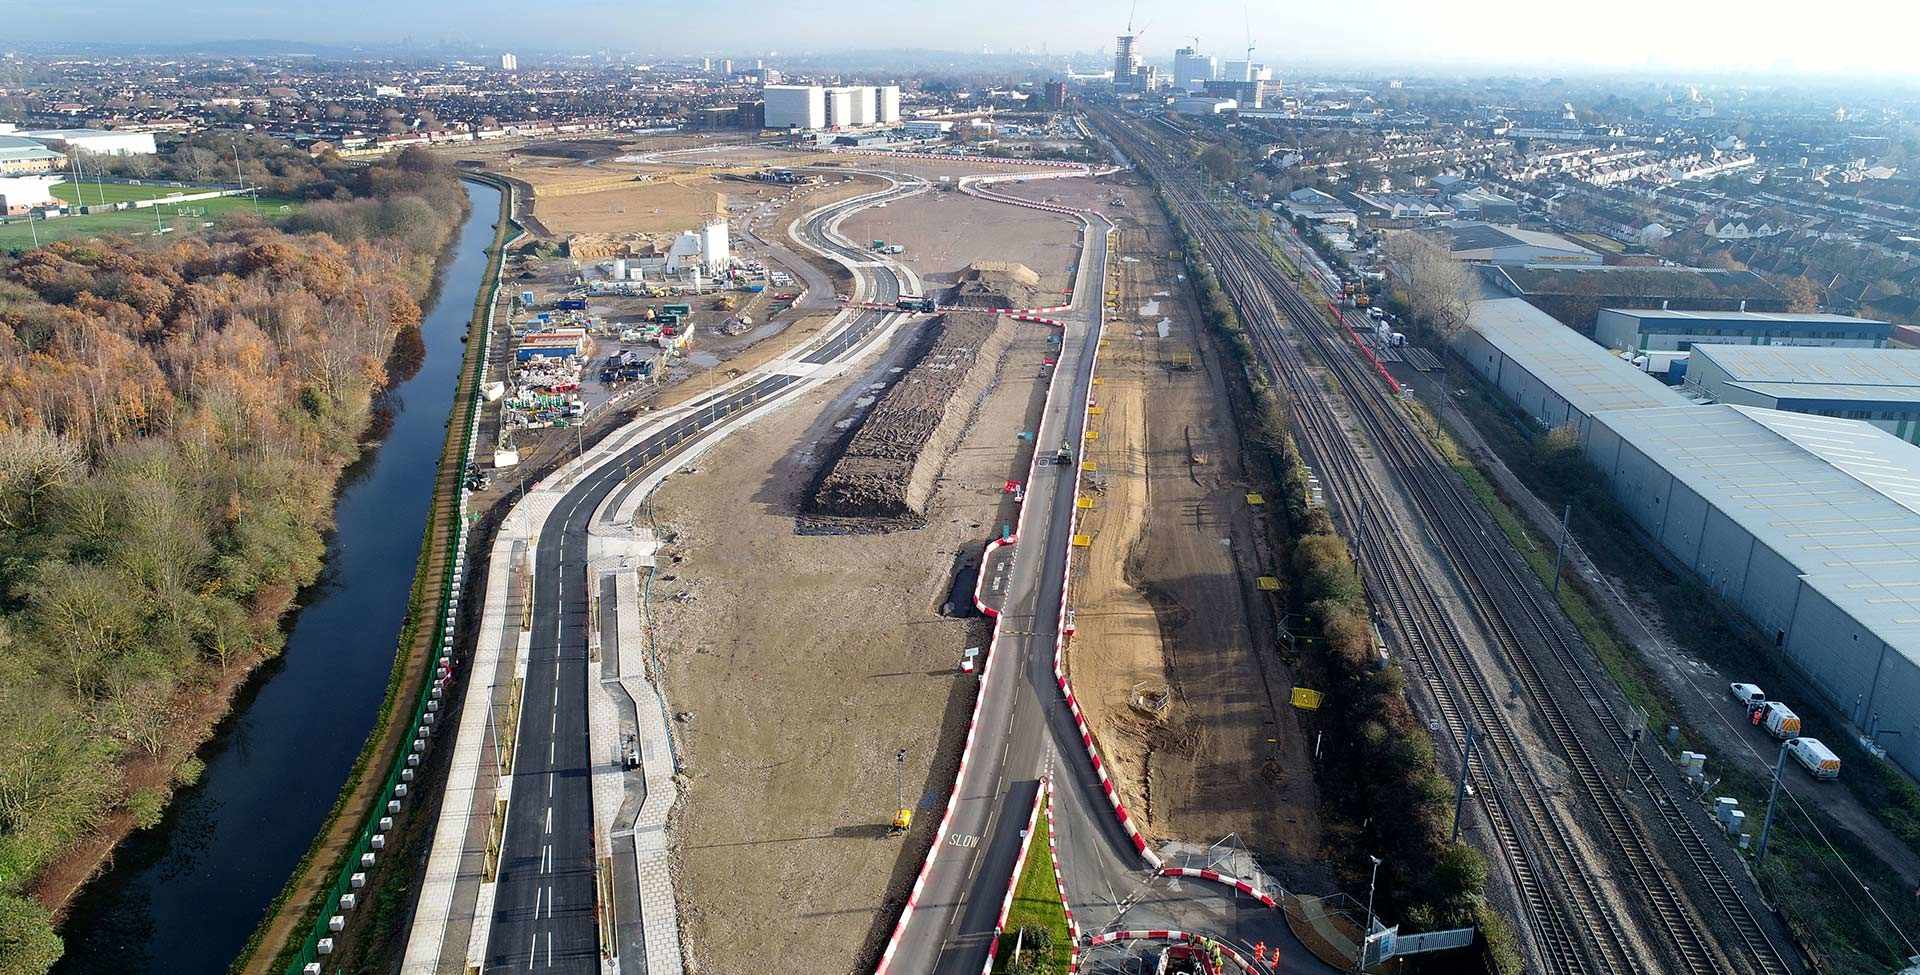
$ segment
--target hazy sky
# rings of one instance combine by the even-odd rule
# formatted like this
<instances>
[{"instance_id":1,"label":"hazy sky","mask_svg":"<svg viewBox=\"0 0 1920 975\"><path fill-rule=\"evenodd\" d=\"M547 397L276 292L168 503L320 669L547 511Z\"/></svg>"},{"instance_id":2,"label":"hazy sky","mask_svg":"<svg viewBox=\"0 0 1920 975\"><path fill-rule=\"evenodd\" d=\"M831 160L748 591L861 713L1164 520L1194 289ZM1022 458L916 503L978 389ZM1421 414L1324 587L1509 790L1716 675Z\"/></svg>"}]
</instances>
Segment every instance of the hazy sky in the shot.
<instances>
[{"instance_id":1,"label":"hazy sky","mask_svg":"<svg viewBox=\"0 0 1920 975\"><path fill-rule=\"evenodd\" d=\"M500 49L609 49L654 53L754 54L908 47L953 50L1048 48L1053 52L1106 50L1129 16L1127 0L709 0L693 3L651 0L198 0L45 0L10 4L8 35L27 41L185 41L263 38L325 42L395 42L408 35L423 46L447 38ZM1920 35L1920 0L1849 0L1823 5L1770 0L1345 0L1139 0L1136 26L1146 25L1141 47L1149 57L1163 57L1197 34L1208 52L1235 58L1244 47L1250 18L1257 59L1283 66L1291 61L1524 65L1530 67L1655 67L1662 71L1781 70L1892 76L1920 75L1913 44Z\"/></svg>"}]
</instances>

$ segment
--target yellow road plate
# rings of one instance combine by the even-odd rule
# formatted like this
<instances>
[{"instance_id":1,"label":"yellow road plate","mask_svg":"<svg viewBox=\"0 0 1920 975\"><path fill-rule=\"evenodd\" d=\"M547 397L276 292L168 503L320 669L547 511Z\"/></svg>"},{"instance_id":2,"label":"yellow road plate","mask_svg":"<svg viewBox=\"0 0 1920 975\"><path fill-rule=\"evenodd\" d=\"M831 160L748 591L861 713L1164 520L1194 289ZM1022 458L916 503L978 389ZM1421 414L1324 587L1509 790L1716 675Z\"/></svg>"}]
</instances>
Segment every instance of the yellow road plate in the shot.
<instances>
[{"instance_id":1,"label":"yellow road plate","mask_svg":"<svg viewBox=\"0 0 1920 975\"><path fill-rule=\"evenodd\" d=\"M1294 707L1304 710L1315 710L1319 708L1323 698L1322 693L1313 689L1301 687L1293 687L1289 698Z\"/></svg>"},{"instance_id":2,"label":"yellow road plate","mask_svg":"<svg viewBox=\"0 0 1920 975\"><path fill-rule=\"evenodd\" d=\"M1089 460L1082 463L1082 470L1089 472L1097 471L1097 462Z\"/></svg>"},{"instance_id":3,"label":"yellow road plate","mask_svg":"<svg viewBox=\"0 0 1920 975\"><path fill-rule=\"evenodd\" d=\"M1257 588L1262 591L1278 591L1280 588L1280 582L1276 577L1270 576L1261 576L1257 578Z\"/></svg>"},{"instance_id":4,"label":"yellow road plate","mask_svg":"<svg viewBox=\"0 0 1920 975\"><path fill-rule=\"evenodd\" d=\"M1096 416L1104 414L1104 406L1089 406L1087 410L1088 415Z\"/></svg>"},{"instance_id":5,"label":"yellow road plate","mask_svg":"<svg viewBox=\"0 0 1920 975\"><path fill-rule=\"evenodd\" d=\"M1076 502L1076 506L1081 509L1090 509L1094 507L1095 503L1093 498L1087 497L1079 497Z\"/></svg>"},{"instance_id":6,"label":"yellow road plate","mask_svg":"<svg viewBox=\"0 0 1920 975\"><path fill-rule=\"evenodd\" d=\"M1091 536L1086 534L1076 534L1072 536L1072 545L1076 547L1086 547L1090 546Z\"/></svg>"},{"instance_id":7,"label":"yellow road plate","mask_svg":"<svg viewBox=\"0 0 1920 975\"><path fill-rule=\"evenodd\" d=\"M1256 493L1247 493L1246 498L1249 505L1257 506L1264 505L1265 501L1263 495Z\"/></svg>"}]
</instances>

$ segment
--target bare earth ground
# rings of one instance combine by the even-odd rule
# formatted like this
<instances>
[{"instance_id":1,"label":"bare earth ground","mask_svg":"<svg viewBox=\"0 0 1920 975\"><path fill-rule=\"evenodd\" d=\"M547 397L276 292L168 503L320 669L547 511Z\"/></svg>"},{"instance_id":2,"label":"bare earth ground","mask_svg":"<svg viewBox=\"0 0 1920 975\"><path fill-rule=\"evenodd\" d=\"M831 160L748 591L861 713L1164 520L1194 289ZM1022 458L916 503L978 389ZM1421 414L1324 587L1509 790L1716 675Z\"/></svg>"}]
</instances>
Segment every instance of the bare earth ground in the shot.
<instances>
[{"instance_id":1,"label":"bare earth ground","mask_svg":"<svg viewBox=\"0 0 1920 975\"><path fill-rule=\"evenodd\" d=\"M762 972L770 959L794 959L814 971L854 971L869 967L939 822L973 700L975 683L957 672L963 648L985 642L982 623L940 618L957 559L973 555L1012 516L1002 483L1024 477L1030 447L1020 441L1042 399L1049 332L1038 326L1017 330L994 383L979 401L954 405L978 411L943 472L922 529L881 535L797 535L795 517L806 493L874 384L891 377L907 335L896 336L888 355L735 434L699 462L697 472L670 477L655 499L658 524L674 538L664 551L652 600L671 709L692 715L675 726L687 766L685 795L672 830L685 946L695 972ZM917 809L916 827L905 840L883 836L896 801L895 753L905 748L904 799ZM897 235L913 262L944 230L924 221ZM1003 257L991 236L980 236L960 261ZM1057 220L1054 232L1064 247L1078 232L1073 222ZM926 196L887 209L908 210Z\"/></svg>"},{"instance_id":2,"label":"bare earth ground","mask_svg":"<svg viewBox=\"0 0 1920 975\"><path fill-rule=\"evenodd\" d=\"M431 147L434 152L458 159L478 160L493 165L508 157L546 157L552 159L564 158L575 147L592 147L594 154L603 154L602 145L616 142L620 153L649 152L729 143L747 140L747 134L719 132L690 134L681 132L641 134L597 132L562 136L542 136L492 140L480 143L443 143Z\"/></svg>"},{"instance_id":3,"label":"bare earth ground","mask_svg":"<svg viewBox=\"0 0 1920 975\"><path fill-rule=\"evenodd\" d=\"M534 215L556 234L597 233L673 233L696 226L704 218L724 213L724 193L748 184L724 182L705 174L685 174L657 177L647 182L621 182L590 192L576 192L624 175L639 176L637 168L610 164L586 167L542 160L541 164L513 164L502 171L534 186Z\"/></svg>"},{"instance_id":4,"label":"bare earth ground","mask_svg":"<svg viewBox=\"0 0 1920 975\"><path fill-rule=\"evenodd\" d=\"M1272 647L1269 599L1254 588L1254 577L1270 572L1259 511L1249 505L1238 437L1179 267L1166 259L1170 243L1158 213L1129 189L1129 207L1106 209L1122 226L1117 262L1121 300L1102 347L1091 429L1100 432L1085 454L1097 467L1086 480L1095 507L1083 514L1082 531L1092 537L1076 559L1073 599L1078 630L1069 658L1076 690L1131 808L1151 837L1209 843L1235 832L1291 885L1324 885L1327 875L1318 865L1320 834L1308 738L1286 700L1294 678ZM1171 705L1159 720L1129 703L1136 692L1172 689ZM1064 193L1074 205L1091 205L1112 191L1076 185ZM1158 339L1157 324L1170 319L1170 338ZM1191 364L1178 368L1175 355L1185 352Z\"/></svg>"},{"instance_id":5,"label":"bare earth ground","mask_svg":"<svg viewBox=\"0 0 1920 975\"><path fill-rule=\"evenodd\" d=\"M983 259L1019 262L1041 275L1041 306L1064 304L1070 299L1072 269L1080 254L1077 239L1062 238L1060 216L975 198L954 190L933 190L902 204L864 210L842 221L841 230L847 237L863 245L875 239L896 243L917 240L903 256L931 285L949 286L968 263Z\"/></svg>"},{"instance_id":6,"label":"bare earth ground","mask_svg":"<svg viewBox=\"0 0 1920 975\"><path fill-rule=\"evenodd\" d=\"M833 384L727 440L701 461L697 475L672 477L657 496L657 519L676 539L666 550L654 600L671 708L694 716L677 727L688 768L686 797L674 830L686 946L698 972L755 972L772 956L805 959L817 971L853 971L864 949L885 936L883 909L891 891L903 894L938 821L974 694L973 680L957 673L962 649L985 640L978 623L940 618L957 553L974 553L1004 519L1002 482L1024 467L1020 441L1047 348L1044 334L1020 332L969 433L949 461L924 529L883 535L803 536L795 534L795 515L853 400L898 363L890 359L854 380ZM905 842L883 836L896 801L894 755L906 748L905 800L918 809L917 829Z\"/></svg>"}]
</instances>

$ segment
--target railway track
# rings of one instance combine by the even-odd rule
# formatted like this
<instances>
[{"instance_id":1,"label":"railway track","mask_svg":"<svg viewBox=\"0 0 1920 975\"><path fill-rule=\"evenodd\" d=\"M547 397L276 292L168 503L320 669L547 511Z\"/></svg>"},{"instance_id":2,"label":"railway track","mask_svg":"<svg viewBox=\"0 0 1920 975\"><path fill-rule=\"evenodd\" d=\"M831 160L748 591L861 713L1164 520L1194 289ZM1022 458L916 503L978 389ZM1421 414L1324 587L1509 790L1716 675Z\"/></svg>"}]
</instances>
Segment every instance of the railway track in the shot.
<instances>
[{"instance_id":1,"label":"railway track","mask_svg":"<svg viewBox=\"0 0 1920 975\"><path fill-rule=\"evenodd\" d=\"M1262 366L1288 389L1303 438L1350 527L1367 580L1385 600L1394 628L1422 665L1422 678L1457 743L1470 723L1492 754L1498 774L1476 757L1467 771L1519 894L1541 960L1551 971L1644 971L1589 862L1569 834L1447 610L1414 566L1409 543L1304 359L1279 325L1287 320L1341 382L1358 421L1439 542L1442 555L1461 579L1475 613L1510 661L1523 691L1567 766L1566 773L1593 811L1595 831L1613 844L1680 969L1696 975L1729 970L1616 788L1554 694L1531 647L1545 645L1576 695L1586 702L1636 781L1647 788L1660 817L1739 935L1743 968L1772 975L1791 971L1684 810L1630 743L1629 731L1608 705L1554 616L1485 525L1485 514L1454 473L1348 344L1349 336L1320 312L1256 243L1227 223L1192 181L1170 170L1159 151L1119 122L1104 128L1156 177L1239 307Z\"/></svg>"}]
</instances>

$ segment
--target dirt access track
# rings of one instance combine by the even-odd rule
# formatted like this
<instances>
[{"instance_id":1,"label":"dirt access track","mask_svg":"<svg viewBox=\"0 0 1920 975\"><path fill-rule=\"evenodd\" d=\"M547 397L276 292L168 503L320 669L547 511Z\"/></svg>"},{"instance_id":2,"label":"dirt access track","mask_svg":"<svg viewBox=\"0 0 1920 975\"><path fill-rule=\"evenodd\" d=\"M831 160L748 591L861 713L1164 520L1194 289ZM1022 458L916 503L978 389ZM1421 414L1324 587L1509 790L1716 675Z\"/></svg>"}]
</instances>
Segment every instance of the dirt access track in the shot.
<instances>
[{"instance_id":1,"label":"dirt access track","mask_svg":"<svg viewBox=\"0 0 1920 975\"><path fill-rule=\"evenodd\" d=\"M1032 447L1018 435L1032 428L1043 400L1055 333L1038 325L1013 325L1004 354L973 366L991 378L981 391L957 396L949 409L972 411L927 501L924 527L885 534L797 534L802 505L833 450L922 341L905 328L859 367L732 435L655 494L652 514L665 542L650 596L653 633L665 661L665 686L684 769L683 799L670 830L689 971L757 974L773 959L791 959L816 972L868 971L940 822L977 684L958 670L964 648L985 643L985 621L942 618L956 563L973 557L1014 515L1004 481L1024 478ZM908 837L886 837L898 783L918 815ZM900 237L909 263L942 229L925 221ZM1072 246L1079 226L1061 217L1051 246ZM966 261L1007 257L985 236ZM907 212L927 194L888 207Z\"/></svg>"},{"instance_id":2,"label":"dirt access track","mask_svg":"<svg viewBox=\"0 0 1920 975\"><path fill-rule=\"evenodd\" d=\"M1120 227L1114 267L1118 293L1102 343L1084 456L1083 498L1093 506L1082 511L1070 598L1078 628L1067 659L1075 690L1136 823L1152 839L1212 843L1234 833L1291 886L1325 885L1310 746L1286 698L1294 677L1275 651L1270 596L1257 588L1257 578L1271 573L1263 506L1253 506L1217 355L1205 337L1180 266L1167 258L1173 243L1159 211L1133 188L1103 182L1103 199L1075 198L1079 191L1049 186L1083 207L1123 196L1125 207L1102 207ZM1164 710L1155 716L1154 699L1165 696ZM1157 337L1164 320L1170 336Z\"/></svg>"}]
</instances>

